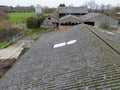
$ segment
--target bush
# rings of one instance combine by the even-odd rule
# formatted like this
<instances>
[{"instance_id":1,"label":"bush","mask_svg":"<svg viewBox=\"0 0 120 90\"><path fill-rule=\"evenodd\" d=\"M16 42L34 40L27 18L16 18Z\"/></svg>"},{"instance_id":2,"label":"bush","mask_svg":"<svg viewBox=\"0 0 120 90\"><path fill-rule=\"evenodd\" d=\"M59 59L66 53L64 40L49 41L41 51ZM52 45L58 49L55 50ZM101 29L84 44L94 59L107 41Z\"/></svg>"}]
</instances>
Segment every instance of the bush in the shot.
<instances>
[{"instance_id":1,"label":"bush","mask_svg":"<svg viewBox=\"0 0 120 90\"><path fill-rule=\"evenodd\" d=\"M27 28L31 29L35 29L40 27L41 24L47 16L48 15L44 15L42 16L41 16L38 18L33 17L29 17L26 22L26 24Z\"/></svg>"},{"instance_id":2,"label":"bush","mask_svg":"<svg viewBox=\"0 0 120 90\"><path fill-rule=\"evenodd\" d=\"M41 25L41 24L45 19L45 18L48 16L45 15L41 16L38 20L38 24Z\"/></svg>"},{"instance_id":3,"label":"bush","mask_svg":"<svg viewBox=\"0 0 120 90\"><path fill-rule=\"evenodd\" d=\"M26 21L26 24L27 28L31 29L35 29L39 27L38 23L38 19L33 17L29 17Z\"/></svg>"},{"instance_id":4,"label":"bush","mask_svg":"<svg viewBox=\"0 0 120 90\"><path fill-rule=\"evenodd\" d=\"M110 28L108 24L104 23L103 22L100 26L100 28L108 30Z\"/></svg>"}]
</instances>

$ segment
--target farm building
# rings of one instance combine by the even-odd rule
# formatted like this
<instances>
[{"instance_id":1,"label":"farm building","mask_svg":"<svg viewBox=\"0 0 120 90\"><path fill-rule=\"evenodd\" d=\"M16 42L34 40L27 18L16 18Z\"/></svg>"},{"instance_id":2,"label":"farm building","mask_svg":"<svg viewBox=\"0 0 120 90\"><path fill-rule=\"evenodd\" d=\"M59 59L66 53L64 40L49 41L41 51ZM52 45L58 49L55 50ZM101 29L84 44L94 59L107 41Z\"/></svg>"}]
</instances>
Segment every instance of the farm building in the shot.
<instances>
[{"instance_id":1,"label":"farm building","mask_svg":"<svg viewBox=\"0 0 120 90\"><path fill-rule=\"evenodd\" d=\"M117 27L118 23L118 21L114 19L113 19L110 17L100 13L91 13L87 14L79 18L81 19L83 23L94 26L98 27L102 24L104 23L110 26L111 27Z\"/></svg>"},{"instance_id":2,"label":"farm building","mask_svg":"<svg viewBox=\"0 0 120 90\"><path fill-rule=\"evenodd\" d=\"M59 18L60 18L67 15L73 15L78 17L84 15L88 13L88 8L84 7L59 7Z\"/></svg>"},{"instance_id":3,"label":"farm building","mask_svg":"<svg viewBox=\"0 0 120 90\"><path fill-rule=\"evenodd\" d=\"M67 15L65 16L60 18L59 20L59 24L61 25L65 25L68 26L66 25L70 26L77 25L81 23L81 20L79 19L80 18L72 15Z\"/></svg>"},{"instance_id":4,"label":"farm building","mask_svg":"<svg viewBox=\"0 0 120 90\"><path fill-rule=\"evenodd\" d=\"M95 27L90 26L82 24L81 24L65 30L61 30L47 34L42 35L40 38L26 54L12 67L0 81L0 90L120 90L120 39L119 41L120 35L110 32L101 30Z\"/></svg>"},{"instance_id":5,"label":"farm building","mask_svg":"<svg viewBox=\"0 0 120 90\"><path fill-rule=\"evenodd\" d=\"M13 7L3 6L5 5L0 5L0 10L4 11L5 12L13 12L14 11Z\"/></svg>"},{"instance_id":6,"label":"farm building","mask_svg":"<svg viewBox=\"0 0 120 90\"><path fill-rule=\"evenodd\" d=\"M119 26L120 24L120 12L117 12L116 14L116 18L118 21Z\"/></svg>"},{"instance_id":7,"label":"farm building","mask_svg":"<svg viewBox=\"0 0 120 90\"><path fill-rule=\"evenodd\" d=\"M52 28L57 28L58 26L58 21L53 15L49 15L43 22L41 26L43 27Z\"/></svg>"}]
</instances>

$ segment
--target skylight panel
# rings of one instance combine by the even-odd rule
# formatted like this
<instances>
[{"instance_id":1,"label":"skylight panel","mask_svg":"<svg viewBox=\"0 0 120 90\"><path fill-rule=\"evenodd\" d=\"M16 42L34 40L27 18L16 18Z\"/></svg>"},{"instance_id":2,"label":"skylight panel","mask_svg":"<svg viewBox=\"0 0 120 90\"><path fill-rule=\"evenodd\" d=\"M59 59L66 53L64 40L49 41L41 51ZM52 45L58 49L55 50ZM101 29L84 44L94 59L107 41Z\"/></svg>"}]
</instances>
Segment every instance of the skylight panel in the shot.
<instances>
[{"instance_id":1,"label":"skylight panel","mask_svg":"<svg viewBox=\"0 0 120 90\"><path fill-rule=\"evenodd\" d=\"M64 42L62 43L56 44L52 47L55 48L62 47L66 45L66 42Z\"/></svg>"},{"instance_id":2,"label":"skylight panel","mask_svg":"<svg viewBox=\"0 0 120 90\"><path fill-rule=\"evenodd\" d=\"M77 40L70 40L72 41L68 41L67 44L68 45L69 45L73 44L77 42Z\"/></svg>"},{"instance_id":3,"label":"skylight panel","mask_svg":"<svg viewBox=\"0 0 120 90\"><path fill-rule=\"evenodd\" d=\"M62 47L64 46L73 44L77 42L77 40L71 40L67 42L64 42L57 44L54 45L53 48L57 48Z\"/></svg>"}]
</instances>

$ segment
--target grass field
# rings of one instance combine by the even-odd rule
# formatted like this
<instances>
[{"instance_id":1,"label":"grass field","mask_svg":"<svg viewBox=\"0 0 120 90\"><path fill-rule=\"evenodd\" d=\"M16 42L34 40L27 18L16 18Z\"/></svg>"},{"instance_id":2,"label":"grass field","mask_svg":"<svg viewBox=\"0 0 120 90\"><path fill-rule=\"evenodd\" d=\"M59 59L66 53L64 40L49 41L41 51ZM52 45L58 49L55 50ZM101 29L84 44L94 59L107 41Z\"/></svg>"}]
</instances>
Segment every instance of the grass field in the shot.
<instances>
[{"instance_id":1,"label":"grass field","mask_svg":"<svg viewBox=\"0 0 120 90\"><path fill-rule=\"evenodd\" d=\"M11 22L15 23L18 22L16 23L24 21L29 17L34 16L36 14L33 12L16 12L14 13L8 13L9 17Z\"/></svg>"}]
</instances>

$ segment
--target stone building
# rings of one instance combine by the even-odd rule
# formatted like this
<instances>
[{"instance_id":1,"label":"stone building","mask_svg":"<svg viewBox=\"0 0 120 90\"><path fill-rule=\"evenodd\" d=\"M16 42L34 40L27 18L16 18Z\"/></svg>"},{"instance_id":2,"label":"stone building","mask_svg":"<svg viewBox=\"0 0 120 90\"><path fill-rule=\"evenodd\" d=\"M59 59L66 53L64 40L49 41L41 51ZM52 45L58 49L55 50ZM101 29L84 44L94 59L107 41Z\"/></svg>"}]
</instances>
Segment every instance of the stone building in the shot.
<instances>
[{"instance_id":1,"label":"stone building","mask_svg":"<svg viewBox=\"0 0 120 90\"><path fill-rule=\"evenodd\" d=\"M57 28L58 26L58 21L54 16L50 15L47 17L46 18L43 22L41 26L43 27L52 28Z\"/></svg>"}]
</instances>

